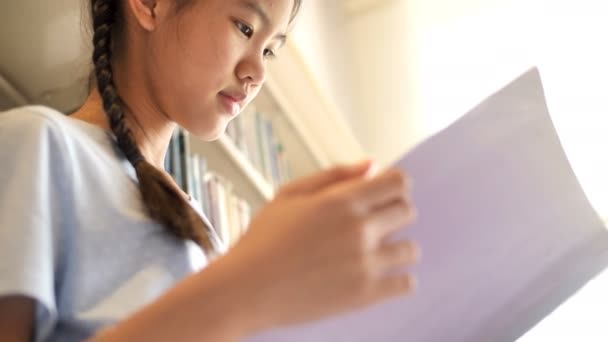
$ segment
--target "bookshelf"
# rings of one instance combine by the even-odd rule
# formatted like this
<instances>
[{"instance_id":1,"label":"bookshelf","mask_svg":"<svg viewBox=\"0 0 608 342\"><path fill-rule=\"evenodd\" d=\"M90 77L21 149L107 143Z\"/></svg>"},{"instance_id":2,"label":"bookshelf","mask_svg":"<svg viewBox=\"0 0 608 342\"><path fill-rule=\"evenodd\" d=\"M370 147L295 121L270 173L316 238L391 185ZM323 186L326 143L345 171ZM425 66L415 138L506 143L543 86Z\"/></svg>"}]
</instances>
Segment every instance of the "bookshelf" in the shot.
<instances>
[{"instance_id":1,"label":"bookshelf","mask_svg":"<svg viewBox=\"0 0 608 342\"><path fill-rule=\"evenodd\" d=\"M238 118L243 126L251 127L241 122L247 118L251 119L260 113L272 123L272 132L281 145L286 161L289 165L289 179L296 179L313 173L337 163L350 162L364 157L362 149L330 99L324 96L301 55L296 44L288 42L283 49L281 56L271 64L266 84L252 103ZM207 170L227 181L226 192L245 200L249 206L251 216L273 197L279 184L269 180L268 169L264 170L244 149L238 138L233 138L229 128L226 134L212 142L205 142L193 136L188 137L190 153L204 158ZM211 208L212 224L221 221L226 214L215 212ZM210 202L214 202L212 192L207 193ZM223 211L234 214L234 209L223 209Z\"/></svg>"},{"instance_id":2,"label":"bookshelf","mask_svg":"<svg viewBox=\"0 0 608 342\"><path fill-rule=\"evenodd\" d=\"M241 113L240 117L253 115L255 111L260 111L272 121L277 136L285 149L292 179L300 178L338 163L351 162L364 157L363 150L333 103L321 90L302 56L296 43L288 41L281 52L281 56L269 65L269 73L264 87L248 109ZM216 171L232 181L236 191L250 203L254 211L273 197L275 188L250 161L236 147L234 141L225 136L214 142L204 142L192 137L192 151L208 158L209 169Z\"/></svg>"},{"instance_id":3,"label":"bookshelf","mask_svg":"<svg viewBox=\"0 0 608 342\"><path fill-rule=\"evenodd\" d=\"M246 199L253 207L258 208L274 196L274 189L270 182L264 178L262 174L237 148L232 140L228 136L223 136L218 141L212 142L205 142L195 137L190 137L191 152L205 157L208 164L208 169L221 175L233 184L238 194Z\"/></svg>"},{"instance_id":4,"label":"bookshelf","mask_svg":"<svg viewBox=\"0 0 608 342\"><path fill-rule=\"evenodd\" d=\"M244 123L260 114L271 123L273 136L280 143L286 162L289 166L289 180L306 176L337 163L351 162L363 158L364 153L332 101L324 95L301 55L296 44L288 42L281 52L281 57L271 63L265 85L251 105L230 124L240 121L240 125L251 129L251 123ZM251 155L247 148L243 148L243 139L239 139L229 127L226 134L215 141L209 142L203 141L191 135L187 139L189 143L188 153L205 159L205 168L213 177L213 182L220 178L219 184L226 182L225 188L219 191L244 200L248 205L251 216L273 197L279 182L270 180L268 169L260 165L260 161ZM225 216L235 212L234 208L206 208L213 224L226 221ZM209 177L202 176L204 192L210 202L216 202L217 191L209 190ZM225 229L218 223L220 234Z\"/></svg>"},{"instance_id":5,"label":"bookshelf","mask_svg":"<svg viewBox=\"0 0 608 342\"><path fill-rule=\"evenodd\" d=\"M205 157L209 170L219 173L233 184L235 191L249 202L255 211L265 203L273 198L277 186L265 176L263 170L256 166L226 133L216 141L206 142L190 135L190 149L192 153ZM293 121L276 99L270 88L264 88L253 102L250 107L240 114L241 118L245 116L251 117L261 112L271 122L277 139L284 148L287 161L290 167L290 178L298 178L319 170L324 167L321 157L313 153L305 136L298 132Z\"/></svg>"},{"instance_id":6,"label":"bookshelf","mask_svg":"<svg viewBox=\"0 0 608 342\"><path fill-rule=\"evenodd\" d=\"M218 141L218 145L229 159L233 162L255 189L264 200L270 200L274 195L274 188L251 163L235 145L233 141L228 136L222 136Z\"/></svg>"}]
</instances>

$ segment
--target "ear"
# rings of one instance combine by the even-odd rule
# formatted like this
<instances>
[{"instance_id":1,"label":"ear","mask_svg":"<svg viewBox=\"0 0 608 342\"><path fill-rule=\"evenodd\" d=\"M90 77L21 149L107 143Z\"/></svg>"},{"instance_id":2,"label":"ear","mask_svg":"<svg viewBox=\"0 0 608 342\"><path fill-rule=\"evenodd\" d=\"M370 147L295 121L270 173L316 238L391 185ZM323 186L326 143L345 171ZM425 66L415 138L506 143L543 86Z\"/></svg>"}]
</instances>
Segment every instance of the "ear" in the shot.
<instances>
[{"instance_id":1,"label":"ear","mask_svg":"<svg viewBox=\"0 0 608 342\"><path fill-rule=\"evenodd\" d=\"M160 21L168 12L168 1L162 0L128 0L128 9L136 20L141 28L147 31L154 31L157 27Z\"/></svg>"}]
</instances>

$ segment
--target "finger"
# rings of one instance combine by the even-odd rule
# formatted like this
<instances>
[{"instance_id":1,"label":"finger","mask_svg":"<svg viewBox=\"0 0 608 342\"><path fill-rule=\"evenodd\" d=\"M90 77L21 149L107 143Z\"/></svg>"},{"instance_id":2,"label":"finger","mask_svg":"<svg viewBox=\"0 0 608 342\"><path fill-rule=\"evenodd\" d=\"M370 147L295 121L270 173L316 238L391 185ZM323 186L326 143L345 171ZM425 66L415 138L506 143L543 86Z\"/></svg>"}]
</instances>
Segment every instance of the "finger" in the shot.
<instances>
[{"instance_id":1,"label":"finger","mask_svg":"<svg viewBox=\"0 0 608 342\"><path fill-rule=\"evenodd\" d=\"M417 211L408 197L404 199L398 199L380 208L377 208L371 215L369 219L369 228L374 230L373 234L376 238L375 243L377 244L386 239L390 236L403 229L415 221L417 215Z\"/></svg>"},{"instance_id":2,"label":"finger","mask_svg":"<svg viewBox=\"0 0 608 342\"><path fill-rule=\"evenodd\" d=\"M413 275L409 274L396 274L384 278L378 283L377 290L373 299L376 302L383 301L397 297L401 296L408 295L414 292L417 286L417 279Z\"/></svg>"},{"instance_id":3,"label":"finger","mask_svg":"<svg viewBox=\"0 0 608 342\"><path fill-rule=\"evenodd\" d=\"M368 212L384 206L397 200L403 200L408 196L409 190L409 177L403 172L397 169L390 169L371 179L362 179L346 186L344 191L350 192L354 198L357 198L358 205L367 208Z\"/></svg>"},{"instance_id":4,"label":"finger","mask_svg":"<svg viewBox=\"0 0 608 342\"><path fill-rule=\"evenodd\" d=\"M410 241L406 240L397 242L389 243L382 245L373 257L375 261L376 268L383 276L388 272L401 269L412 266L419 260L420 254L419 246Z\"/></svg>"},{"instance_id":5,"label":"finger","mask_svg":"<svg viewBox=\"0 0 608 342\"><path fill-rule=\"evenodd\" d=\"M279 194L276 196L304 194L315 192L333 184L358 177L362 177L367 175L374 170L374 162L370 160L365 160L359 163L351 165L345 165L334 167L328 170L289 183L281 188Z\"/></svg>"}]
</instances>

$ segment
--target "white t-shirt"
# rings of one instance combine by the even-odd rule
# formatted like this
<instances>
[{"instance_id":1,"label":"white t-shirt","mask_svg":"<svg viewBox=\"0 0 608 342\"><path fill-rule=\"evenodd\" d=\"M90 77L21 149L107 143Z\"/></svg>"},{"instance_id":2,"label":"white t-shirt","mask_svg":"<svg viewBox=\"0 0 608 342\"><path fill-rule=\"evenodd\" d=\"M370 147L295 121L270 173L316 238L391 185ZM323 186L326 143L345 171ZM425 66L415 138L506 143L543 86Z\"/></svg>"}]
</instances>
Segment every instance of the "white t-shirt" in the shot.
<instances>
[{"instance_id":1,"label":"white t-shirt","mask_svg":"<svg viewBox=\"0 0 608 342\"><path fill-rule=\"evenodd\" d=\"M34 298L37 303L35 327L35 341L80 341L92 335L96 330L125 318L144 305L154 300L181 279L205 266L207 261L201 249L195 243L175 238L147 215L139 193L135 171L115 145L111 135L102 128L69 117L49 108L38 106L31 106L0 113L0 296L19 294Z\"/></svg>"}]
</instances>

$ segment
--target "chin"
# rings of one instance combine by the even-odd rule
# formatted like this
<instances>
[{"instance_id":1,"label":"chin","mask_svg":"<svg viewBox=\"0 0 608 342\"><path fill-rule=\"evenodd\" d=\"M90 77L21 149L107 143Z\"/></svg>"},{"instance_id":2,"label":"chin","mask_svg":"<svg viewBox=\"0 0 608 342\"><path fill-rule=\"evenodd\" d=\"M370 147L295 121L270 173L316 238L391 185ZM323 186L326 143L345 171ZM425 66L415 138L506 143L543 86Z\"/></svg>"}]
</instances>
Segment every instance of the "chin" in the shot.
<instances>
[{"instance_id":1,"label":"chin","mask_svg":"<svg viewBox=\"0 0 608 342\"><path fill-rule=\"evenodd\" d=\"M210 141L208 142L219 140L224 133L226 131L222 129L223 130L219 130L213 134L208 135L207 137L203 138L206 141Z\"/></svg>"},{"instance_id":2,"label":"chin","mask_svg":"<svg viewBox=\"0 0 608 342\"><path fill-rule=\"evenodd\" d=\"M218 140L224 133L231 119L226 115L218 111L197 111L185 116L183 121L179 120L178 123L193 135L202 140L207 141L211 141Z\"/></svg>"},{"instance_id":3,"label":"chin","mask_svg":"<svg viewBox=\"0 0 608 342\"><path fill-rule=\"evenodd\" d=\"M202 140L211 142L219 139L225 132L227 124L217 124L211 127L207 126L203 127L199 126L189 127L185 127L190 133L194 135L198 138Z\"/></svg>"}]
</instances>

